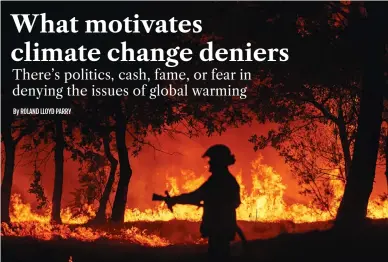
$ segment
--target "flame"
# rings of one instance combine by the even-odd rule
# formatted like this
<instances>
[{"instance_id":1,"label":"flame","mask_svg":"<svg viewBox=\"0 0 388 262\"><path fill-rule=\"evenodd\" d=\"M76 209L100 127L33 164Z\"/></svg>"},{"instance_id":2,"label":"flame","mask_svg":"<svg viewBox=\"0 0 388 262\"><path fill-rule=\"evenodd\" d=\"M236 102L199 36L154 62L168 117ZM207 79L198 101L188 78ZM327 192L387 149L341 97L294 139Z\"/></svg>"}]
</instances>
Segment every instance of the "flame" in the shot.
<instances>
[{"instance_id":1,"label":"flame","mask_svg":"<svg viewBox=\"0 0 388 262\"><path fill-rule=\"evenodd\" d=\"M282 182L282 176L271 167L262 163L262 157L260 156L252 162L251 175L252 188L249 193L242 179L242 171L236 177L241 189L241 197L242 203L237 210L238 220L243 221L273 222L286 220L296 223L327 221L334 218L344 190L343 185L340 181L331 181L334 196L329 210L320 211L313 207L312 203L306 204L294 203L288 205L284 199L286 187ZM50 208L38 214L32 210L29 204L23 203L20 195L14 194L11 199L12 210L10 225L2 223L2 235L9 236L28 236L44 240L50 240L56 238L68 239L72 238L82 241L94 241L100 239L105 239L129 242L147 246L163 246L172 245L170 241L155 234L151 234L136 227L122 228L118 230L100 229L91 228L84 225L87 221L95 216L95 212L92 206L84 206L88 214L74 216L69 208L64 208L61 213L63 224L59 225L50 224ZM172 214L163 202L152 209L141 210L137 209L126 209L124 222L185 220L192 221L201 221L202 209L197 207L180 205L175 206ZM180 177L166 177L166 185L171 195L175 195L194 190L207 180L205 175L199 176L192 171L182 170ZM388 218L388 201L373 199L369 202L368 211L368 217L373 219ZM203 240L192 240L192 243L203 243ZM182 179L183 183L177 183Z\"/></svg>"},{"instance_id":2,"label":"flame","mask_svg":"<svg viewBox=\"0 0 388 262\"><path fill-rule=\"evenodd\" d=\"M88 215L73 216L70 209L66 208L61 211L61 216L63 224L59 225L50 223L50 206L42 214L38 214L32 211L30 204L23 202L19 194L12 194L11 199L12 210L11 217L11 224L2 223L2 236L14 236L25 237L27 236L42 240L51 240L56 238L67 239L75 239L89 242L101 239L105 239L122 241L126 241L146 246L167 246L171 244L169 241L154 234L149 234L145 231L135 227L123 228L117 231L109 231L82 226L96 215L91 206L87 206Z\"/></svg>"},{"instance_id":3,"label":"flame","mask_svg":"<svg viewBox=\"0 0 388 262\"><path fill-rule=\"evenodd\" d=\"M282 176L278 173L270 166L262 164L262 156L259 156L256 160L252 162L251 177L252 188L251 192L247 192L246 187L242 179L242 172L236 175L236 179L240 185L242 205L237 209L237 218L241 221L250 221L271 222L285 220L291 221L295 223L318 222L334 219L342 197L344 188L342 182L335 180L330 181L335 196L330 204L330 209L325 211L320 211L313 207L312 202L306 205L297 203L289 205L285 203L284 196L287 187L282 183ZM127 209L125 215L125 222L140 221L168 221L173 219L195 221L201 221L202 210L192 206L178 205L174 208L174 213L171 213L163 203L162 203L154 209L148 209L142 212L137 209ZM181 170L181 176L184 181L180 191L176 177L167 177L168 182L167 185L170 195L175 195L197 189L206 180L204 176L197 176L191 171ZM368 217L376 219L388 217L388 201L382 201L375 199L370 201L368 208Z\"/></svg>"}]
</instances>

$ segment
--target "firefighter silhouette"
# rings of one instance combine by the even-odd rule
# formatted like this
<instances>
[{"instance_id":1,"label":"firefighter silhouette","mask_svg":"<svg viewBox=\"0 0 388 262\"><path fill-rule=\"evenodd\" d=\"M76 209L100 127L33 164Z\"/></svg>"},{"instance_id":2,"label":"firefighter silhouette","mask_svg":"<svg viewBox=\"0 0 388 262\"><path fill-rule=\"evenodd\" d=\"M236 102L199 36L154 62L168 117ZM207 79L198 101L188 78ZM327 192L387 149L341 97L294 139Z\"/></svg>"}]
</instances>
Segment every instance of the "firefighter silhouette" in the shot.
<instances>
[{"instance_id":1,"label":"firefighter silhouette","mask_svg":"<svg viewBox=\"0 0 388 262\"><path fill-rule=\"evenodd\" d=\"M202 237L208 238L208 252L211 259L220 259L229 257L230 253L230 242L234 240L236 235L237 231L242 231L237 227L236 216L236 210L240 204L240 187L234 176L229 172L228 166L235 164L235 158L228 147L224 145L214 145L205 152L202 157L209 157L209 172L211 172L209 179L196 190L192 192L176 196L169 199L167 204L172 206L176 204L180 204L203 205L203 215L200 230Z\"/></svg>"}]
</instances>

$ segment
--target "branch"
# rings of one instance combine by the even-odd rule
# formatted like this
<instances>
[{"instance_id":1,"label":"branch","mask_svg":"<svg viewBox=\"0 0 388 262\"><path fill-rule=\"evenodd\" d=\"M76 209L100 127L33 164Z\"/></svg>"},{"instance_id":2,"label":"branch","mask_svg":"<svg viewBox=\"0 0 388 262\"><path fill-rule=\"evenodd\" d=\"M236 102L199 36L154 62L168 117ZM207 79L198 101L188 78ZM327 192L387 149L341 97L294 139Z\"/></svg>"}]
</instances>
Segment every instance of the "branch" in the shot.
<instances>
[{"instance_id":1,"label":"branch","mask_svg":"<svg viewBox=\"0 0 388 262\"><path fill-rule=\"evenodd\" d=\"M141 143L141 144L150 146L152 148L156 151L164 153L170 155L178 154L180 155L184 155L178 152L171 152L173 153L167 152L161 149L156 147L151 143L147 141L143 140L141 140L131 132L128 130L127 129L127 133L130 134L133 139L137 142Z\"/></svg>"},{"instance_id":2,"label":"branch","mask_svg":"<svg viewBox=\"0 0 388 262\"><path fill-rule=\"evenodd\" d=\"M19 136L15 139L14 140L14 144L17 145L23 137L27 135L31 132L30 128L25 128L27 129L22 129L24 130L20 131Z\"/></svg>"},{"instance_id":3,"label":"branch","mask_svg":"<svg viewBox=\"0 0 388 262\"><path fill-rule=\"evenodd\" d=\"M321 104L314 100L305 100L305 101L310 103L316 108L328 119L332 121L336 124L338 125L338 118L337 118L332 114Z\"/></svg>"}]
</instances>

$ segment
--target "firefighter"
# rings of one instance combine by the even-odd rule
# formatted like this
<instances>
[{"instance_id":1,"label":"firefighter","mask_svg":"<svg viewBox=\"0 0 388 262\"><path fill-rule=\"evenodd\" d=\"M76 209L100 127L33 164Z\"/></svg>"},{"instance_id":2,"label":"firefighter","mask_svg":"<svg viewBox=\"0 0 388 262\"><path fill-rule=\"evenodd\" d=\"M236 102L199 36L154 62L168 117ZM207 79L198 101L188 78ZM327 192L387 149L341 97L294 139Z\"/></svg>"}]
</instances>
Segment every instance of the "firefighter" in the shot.
<instances>
[{"instance_id":1,"label":"firefighter","mask_svg":"<svg viewBox=\"0 0 388 262\"><path fill-rule=\"evenodd\" d=\"M203 206L203 215L200 230L202 237L208 238L208 251L210 259L224 259L229 257L230 253L230 242L234 240L238 229L236 218L236 210L241 203L240 198L240 187L234 176L230 172L228 166L235 164L235 158L228 147L224 145L214 145L205 152L202 157L209 157L209 171L211 175L207 181L196 190L192 192L172 197L167 200L167 204L171 206L178 204L184 204L199 205Z\"/></svg>"}]
</instances>

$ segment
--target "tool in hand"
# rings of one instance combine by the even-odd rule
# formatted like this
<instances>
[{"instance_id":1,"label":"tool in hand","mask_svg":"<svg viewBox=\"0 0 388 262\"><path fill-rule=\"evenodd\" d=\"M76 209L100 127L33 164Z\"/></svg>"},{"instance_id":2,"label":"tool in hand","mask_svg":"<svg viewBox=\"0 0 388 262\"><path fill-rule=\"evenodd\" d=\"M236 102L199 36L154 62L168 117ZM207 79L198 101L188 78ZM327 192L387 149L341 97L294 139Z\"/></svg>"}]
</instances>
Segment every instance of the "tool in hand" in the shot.
<instances>
[{"instance_id":1,"label":"tool in hand","mask_svg":"<svg viewBox=\"0 0 388 262\"><path fill-rule=\"evenodd\" d=\"M157 194L154 193L152 196L152 201L165 201L170 211L173 212L173 206L169 204L169 198L171 198L171 197L166 189L165 194L165 196L164 196ZM236 228L236 232L240 238L245 249L247 249L247 245L248 243L246 238L242 230L238 225ZM203 207L203 204L197 204L198 208Z\"/></svg>"},{"instance_id":2,"label":"tool in hand","mask_svg":"<svg viewBox=\"0 0 388 262\"><path fill-rule=\"evenodd\" d=\"M154 193L152 196L152 201L165 201L167 205L167 206L171 212L173 212L173 208L172 208L173 206L169 204L169 201L168 201L171 197L166 189L165 194L166 196L159 195Z\"/></svg>"}]
</instances>

